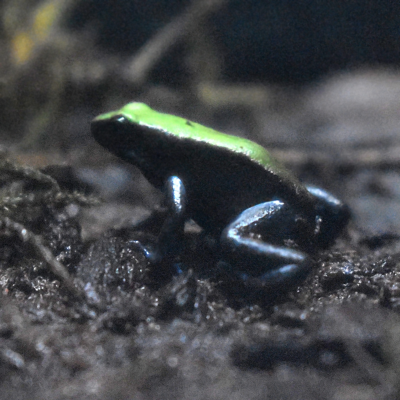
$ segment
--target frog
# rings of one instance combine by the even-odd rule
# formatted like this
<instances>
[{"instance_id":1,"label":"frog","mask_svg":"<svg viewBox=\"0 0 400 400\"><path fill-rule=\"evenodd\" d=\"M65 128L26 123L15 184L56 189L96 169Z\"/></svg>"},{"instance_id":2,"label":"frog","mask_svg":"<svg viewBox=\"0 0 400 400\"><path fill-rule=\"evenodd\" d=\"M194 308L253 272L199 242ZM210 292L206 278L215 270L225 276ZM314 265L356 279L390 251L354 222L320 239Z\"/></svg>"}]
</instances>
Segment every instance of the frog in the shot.
<instances>
[{"instance_id":1,"label":"frog","mask_svg":"<svg viewBox=\"0 0 400 400\"><path fill-rule=\"evenodd\" d=\"M350 218L350 208L331 193L315 186L303 184L262 146L248 139L220 132L179 116L159 112L140 102L131 102L119 109L99 115L91 122L91 132L97 143L121 159L137 167L152 186L163 191L166 214L154 243L140 246L150 263L158 264L164 260L178 259L182 251L185 223L192 220L216 243L215 248L224 269L249 288L292 288L308 276L313 267L312 257L317 251L330 247L346 226Z\"/></svg>"}]
</instances>

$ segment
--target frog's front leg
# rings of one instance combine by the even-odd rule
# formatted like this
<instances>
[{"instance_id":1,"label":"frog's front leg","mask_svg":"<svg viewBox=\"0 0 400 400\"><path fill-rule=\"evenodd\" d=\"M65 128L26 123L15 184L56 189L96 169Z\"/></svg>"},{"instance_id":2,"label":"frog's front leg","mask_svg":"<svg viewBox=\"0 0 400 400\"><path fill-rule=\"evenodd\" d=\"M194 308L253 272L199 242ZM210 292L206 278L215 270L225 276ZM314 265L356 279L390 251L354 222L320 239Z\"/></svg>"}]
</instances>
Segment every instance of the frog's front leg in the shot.
<instances>
[{"instance_id":1,"label":"frog's front leg","mask_svg":"<svg viewBox=\"0 0 400 400\"><path fill-rule=\"evenodd\" d=\"M167 209L167 215L163 223L162 227L155 244L151 246L144 246L138 242L137 243L142 249L149 261L154 263L163 261L167 258L172 259L180 253L183 241L185 218L186 220L186 191L182 180L176 176L172 176L167 179L164 186L165 200L165 205Z\"/></svg>"},{"instance_id":2,"label":"frog's front leg","mask_svg":"<svg viewBox=\"0 0 400 400\"><path fill-rule=\"evenodd\" d=\"M296 242L306 222L296 215L292 209L280 201L270 201L251 207L243 212L223 230L221 238L223 257L230 265L235 274L250 286L266 287L291 286L297 283L307 275L311 268L311 262L308 256L301 251L284 246L285 241L292 240ZM262 233L263 240L254 237L254 233Z\"/></svg>"}]
</instances>

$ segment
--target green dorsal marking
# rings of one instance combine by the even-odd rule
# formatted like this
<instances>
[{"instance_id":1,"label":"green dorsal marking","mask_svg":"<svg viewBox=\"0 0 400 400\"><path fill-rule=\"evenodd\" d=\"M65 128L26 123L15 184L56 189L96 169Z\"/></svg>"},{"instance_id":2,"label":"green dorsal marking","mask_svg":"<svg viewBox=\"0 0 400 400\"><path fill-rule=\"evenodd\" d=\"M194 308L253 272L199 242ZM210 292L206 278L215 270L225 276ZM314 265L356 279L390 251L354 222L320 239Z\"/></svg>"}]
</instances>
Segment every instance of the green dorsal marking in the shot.
<instances>
[{"instance_id":1,"label":"green dorsal marking","mask_svg":"<svg viewBox=\"0 0 400 400\"><path fill-rule=\"evenodd\" d=\"M118 116L124 117L133 123L153 129L178 138L191 140L205 143L209 145L227 149L235 153L242 154L262 166L267 170L280 174L283 178L296 184L299 184L296 178L289 172L276 160L271 155L266 149L251 140L222 133L210 128L184 118L173 115L158 112L152 109L144 103L132 102L117 110L100 115L94 120L106 120Z\"/></svg>"}]
</instances>

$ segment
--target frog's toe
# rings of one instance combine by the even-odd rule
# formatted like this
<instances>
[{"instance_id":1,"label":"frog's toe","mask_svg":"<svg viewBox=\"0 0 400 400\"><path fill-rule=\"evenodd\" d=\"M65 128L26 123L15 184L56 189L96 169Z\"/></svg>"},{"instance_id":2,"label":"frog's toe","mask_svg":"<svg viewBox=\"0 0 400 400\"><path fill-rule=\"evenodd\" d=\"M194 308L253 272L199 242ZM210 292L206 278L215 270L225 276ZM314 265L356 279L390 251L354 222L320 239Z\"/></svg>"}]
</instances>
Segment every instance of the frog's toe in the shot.
<instances>
[{"instance_id":1,"label":"frog's toe","mask_svg":"<svg viewBox=\"0 0 400 400\"><path fill-rule=\"evenodd\" d=\"M300 284L308 275L312 269L312 265L311 261L308 257L300 264L289 264L267 272L262 275L258 278L259 283L262 287L283 288L290 288Z\"/></svg>"},{"instance_id":2,"label":"frog's toe","mask_svg":"<svg viewBox=\"0 0 400 400\"><path fill-rule=\"evenodd\" d=\"M243 271L237 268L239 266L233 266L229 263L221 260L218 264L218 269L220 274L226 275L225 279L229 276L231 281L236 281L238 285L244 285L244 287L251 289L259 289L271 292L287 291L301 284L308 275L312 269L312 260L307 256L305 256L301 262L287 264L279 266L257 275Z\"/></svg>"},{"instance_id":3,"label":"frog's toe","mask_svg":"<svg viewBox=\"0 0 400 400\"><path fill-rule=\"evenodd\" d=\"M261 289L277 291L284 290L284 291L289 290L300 284L308 275L312 268L312 262L307 256L302 263L294 264L289 264L269 270L266 272L257 276L252 275L247 273L231 269L231 273L233 272L237 279L247 287L253 289Z\"/></svg>"}]
</instances>

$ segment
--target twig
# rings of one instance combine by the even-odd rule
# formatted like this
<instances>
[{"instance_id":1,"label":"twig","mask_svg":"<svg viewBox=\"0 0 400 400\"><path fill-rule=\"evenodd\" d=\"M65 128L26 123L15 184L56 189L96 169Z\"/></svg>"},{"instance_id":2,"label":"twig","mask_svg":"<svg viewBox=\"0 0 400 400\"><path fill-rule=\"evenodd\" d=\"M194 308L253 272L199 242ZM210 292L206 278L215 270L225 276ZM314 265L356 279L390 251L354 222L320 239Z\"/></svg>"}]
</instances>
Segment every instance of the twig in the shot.
<instances>
[{"instance_id":1,"label":"twig","mask_svg":"<svg viewBox=\"0 0 400 400\"><path fill-rule=\"evenodd\" d=\"M372 149L355 149L332 151L327 152L321 151L315 151L309 152L305 150L301 151L295 150L271 150L275 157L284 163L295 166L299 166L307 164L326 165L330 165L345 168L352 168L356 169L360 168L391 169L396 169L400 168L400 146L394 146L390 148Z\"/></svg>"},{"instance_id":2,"label":"twig","mask_svg":"<svg viewBox=\"0 0 400 400\"><path fill-rule=\"evenodd\" d=\"M64 265L63 265L56 259L48 248L42 244L41 238L28 230L21 224L12 220L7 217L0 220L0 228L4 227L18 234L19 238L25 243L29 243L42 259L49 266L51 271L56 277L60 279L62 283L73 296L76 299L83 299L86 297L85 292L76 285Z\"/></svg>"},{"instance_id":3,"label":"twig","mask_svg":"<svg viewBox=\"0 0 400 400\"><path fill-rule=\"evenodd\" d=\"M220 8L220 7L229 0L194 0L191 4L183 13L176 17L143 45L128 64L127 70L125 74L126 79L138 84L143 83L152 67L157 63L169 49L190 32L209 14Z\"/></svg>"}]
</instances>

